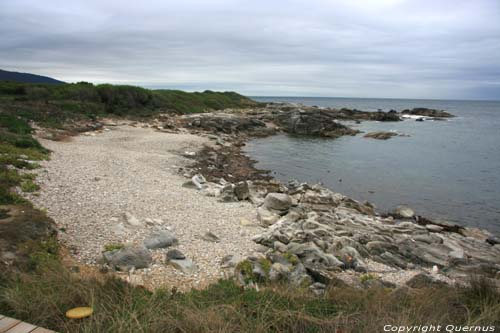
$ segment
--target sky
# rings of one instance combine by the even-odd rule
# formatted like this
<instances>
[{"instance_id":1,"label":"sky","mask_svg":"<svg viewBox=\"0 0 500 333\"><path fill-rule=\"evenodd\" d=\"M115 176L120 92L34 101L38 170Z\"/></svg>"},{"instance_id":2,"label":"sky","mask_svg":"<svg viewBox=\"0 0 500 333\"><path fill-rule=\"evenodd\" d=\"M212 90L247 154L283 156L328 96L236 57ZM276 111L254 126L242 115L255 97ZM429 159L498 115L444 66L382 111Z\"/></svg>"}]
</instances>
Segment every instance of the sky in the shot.
<instances>
[{"instance_id":1,"label":"sky","mask_svg":"<svg viewBox=\"0 0 500 333\"><path fill-rule=\"evenodd\" d=\"M500 99L500 0L300 0L185 0L181 1L159 0L126 1L122 0L15 0L0 0L0 68L50 76L68 82L86 81L97 83L131 84L152 88L195 90L233 90L251 96L299 96L464 99Z\"/></svg>"}]
</instances>

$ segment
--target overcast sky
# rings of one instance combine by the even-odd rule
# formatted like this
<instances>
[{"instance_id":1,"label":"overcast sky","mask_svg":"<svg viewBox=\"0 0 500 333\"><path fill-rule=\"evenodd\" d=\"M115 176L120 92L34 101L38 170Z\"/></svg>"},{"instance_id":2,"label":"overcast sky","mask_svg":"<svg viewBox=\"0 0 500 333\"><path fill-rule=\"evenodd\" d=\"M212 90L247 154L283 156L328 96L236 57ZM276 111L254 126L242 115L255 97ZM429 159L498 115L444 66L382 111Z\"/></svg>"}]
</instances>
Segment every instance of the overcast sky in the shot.
<instances>
[{"instance_id":1,"label":"overcast sky","mask_svg":"<svg viewBox=\"0 0 500 333\"><path fill-rule=\"evenodd\" d=\"M500 99L500 0L311 0L291 1L269 0L185 0L181 1L157 0L128 1L122 0L14 0L0 0L0 68L46 75L70 82L82 81L132 84L155 88L176 88L188 90L233 90L249 95L427 98Z\"/></svg>"}]
</instances>

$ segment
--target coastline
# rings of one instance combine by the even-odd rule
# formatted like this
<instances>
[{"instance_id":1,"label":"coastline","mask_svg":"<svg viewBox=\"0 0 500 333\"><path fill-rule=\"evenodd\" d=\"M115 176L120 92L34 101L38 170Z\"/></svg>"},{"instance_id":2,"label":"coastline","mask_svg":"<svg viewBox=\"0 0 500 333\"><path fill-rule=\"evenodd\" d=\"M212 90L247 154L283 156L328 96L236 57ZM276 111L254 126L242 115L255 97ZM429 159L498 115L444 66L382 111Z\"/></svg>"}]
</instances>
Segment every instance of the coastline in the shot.
<instances>
[{"instance_id":1,"label":"coastline","mask_svg":"<svg viewBox=\"0 0 500 333\"><path fill-rule=\"evenodd\" d=\"M231 205L239 205L250 200L253 204L253 215L258 207L262 205L266 193L288 193L290 188L272 179L265 171L255 169L253 161L241 152L241 147L251 134L237 132L239 134L219 132L214 135L211 131L202 130L188 126L176 126L168 129L158 124L131 124L137 127L150 127L156 130L147 129L151 132L159 132L158 135L163 135L164 139L171 138L176 135L185 135L189 133L203 139L197 140L194 146L182 146L182 139L176 147L177 156L184 155L182 163L175 163L175 168L171 168L170 172L176 169L175 173L180 173L191 178L200 172L206 179L203 191L188 189L191 198L200 199L206 204L199 205L196 209L206 210L214 206L226 208ZM226 250L218 254L214 260L207 260L207 264L201 264L200 273L204 271L205 267L215 268L207 279L196 274L185 274L179 272L171 266L165 266L165 250L155 250L153 256L152 270L157 269L156 275L162 279L148 277L151 268L133 270L133 273L117 273L132 283L153 288L160 286L166 280L177 288L184 290L194 287L201 288L221 277L231 276L236 267L236 276L242 280L242 273L237 261L249 258L255 270L255 263L263 259L268 260L270 254L283 253L283 249L278 249L274 246L275 241L268 243L275 236L271 233L283 227L288 228L289 221L281 218L270 226L263 224L262 215L258 213L254 218L246 216L239 218L234 218L235 213L231 212L232 219L228 218L224 223L225 227L216 231L217 237L221 236L224 230L231 230L229 234L224 234L217 243L202 239L192 239L196 236L203 236L200 229L206 225L198 227L186 237L180 237L179 248L196 264L198 251L209 255L211 251L201 250L202 247L209 247L213 244L224 244L236 235L234 229L238 229L240 239L236 236L235 243L243 247L245 251L230 251ZM336 268L331 271L319 269L312 275L310 267L306 268L309 272L302 274L312 276L323 275L323 282L331 282L335 278L352 285L360 285L360 278L364 275L373 275L376 281L393 287L402 285L421 273L436 283L438 281L452 284L459 281L441 274L441 269L436 270L434 266L442 266L427 263L423 266L418 265L404 268L373 261L369 258L372 254L355 258L357 262L362 262L363 269L356 270L354 266L346 268L345 263L335 263ZM362 204L340 195L319 187L312 187L312 189L321 195L314 195L321 200L337 196L341 201L340 205L347 209L346 214L355 214L355 218L366 216L382 225L394 225L392 217L377 216L373 211L366 215L369 205ZM242 200L234 199L234 185L251 180L251 187L259 190L258 199L254 200L249 197ZM406 229L397 231L404 234L424 233L424 229L429 235L429 229L423 228L413 221L411 227L407 219L405 223ZM120 131L121 126L105 126L103 130L99 130L102 134L89 133L89 136L109 135L107 132ZM221 193L226 186L220 184L220 178L224 178L233 190L229 195L221 197ZM136 217L147 225L147 219L153 220L153 225L155 217L142 215ZM145 233L137 233L133 243L138 244L145 237ZM200 245L193 250L185 249L186 242L196 243ZM182 177L177 174L177 182L168 186L182 187ZM339 207L339 202L327 202L330 208ZM207 188L218 189L218 193L208 193ZM177 223L177 229L171 230L177 236L176 232L183 228ZM188 222L182 216L183 210L180 214L179 219L184 222ZM43 205L43 201L33 197L34 201ZM235 210L241 213L242 207L238 206ZM276 262L269 261L269 265L275 266ZM128 211L123 210L117 214L122 215ZM439 227L443 231L444 226L436 226L434 232ZM203 116L195 115L187 118L196 118ZM288 216L291 212L287 211L282 217ZM184 121L175 117L174 122ZM254 237L261 234L261 241ZM346 255L337 253L336 257L341 257ZM160 223L161 228L169 225ZM261 244L252 243L252 236L254 240ZM123 142L127 142L128 138L122 138ZM146 152L146 146L140 148ZM118 218L121 216L112 216L109 218ZM58 223L58 216L53 216ZM100 244L99 252L104 244ZM300 206L296 201L293 205ZM162 132L177 132L175 134ZM57 143L63 146L67 143ZM305 216L306 220L312 216ZM241 237L246 240L243 243ZM316 208L312 207L313 213ZM260 222L257 221L260 215ZM77 142L80 137L76 137ZM155 228L149 228L150 231Z\"/></svg>"}]
</instances>

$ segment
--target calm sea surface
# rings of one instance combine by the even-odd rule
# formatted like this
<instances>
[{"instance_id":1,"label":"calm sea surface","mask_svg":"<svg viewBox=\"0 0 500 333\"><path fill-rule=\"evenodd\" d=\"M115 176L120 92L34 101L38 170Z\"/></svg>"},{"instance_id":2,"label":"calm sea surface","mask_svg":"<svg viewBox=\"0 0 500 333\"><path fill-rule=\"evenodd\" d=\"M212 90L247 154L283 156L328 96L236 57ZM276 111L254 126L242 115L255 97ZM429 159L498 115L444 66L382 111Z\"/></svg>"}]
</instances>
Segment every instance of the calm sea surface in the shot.
<instances>
[{"instance_id":1,"label":"calm sea surface","mask_svg":"<svg viewBox=\"0 0 500 333\"><path fill-rule=\"evenodd\" d=\"M391 209L400 204L408 205L421 215L458 222L464 225L484 228L499 234L500 230L500 101L469 101L435 100L320 98L252 97L259 101L289 102L337 108L346 107L369 111L424 107L447 110L458 117L448 121L431 121L417 122L413 120L398 122L364 122L358 125L353 123L347 124L362 131L394 131L410 135L410 137L395 137L386 141L367 139L360 135L333 140L327 139L300 138L282 135L252 140L245 148L246 154L258 161L256 167L271 170L276 178L285 181L292 179L310 182L320 182L331 189L359 200L367 200L375 204L381 211Z\"/></svg>"}]
</instances>

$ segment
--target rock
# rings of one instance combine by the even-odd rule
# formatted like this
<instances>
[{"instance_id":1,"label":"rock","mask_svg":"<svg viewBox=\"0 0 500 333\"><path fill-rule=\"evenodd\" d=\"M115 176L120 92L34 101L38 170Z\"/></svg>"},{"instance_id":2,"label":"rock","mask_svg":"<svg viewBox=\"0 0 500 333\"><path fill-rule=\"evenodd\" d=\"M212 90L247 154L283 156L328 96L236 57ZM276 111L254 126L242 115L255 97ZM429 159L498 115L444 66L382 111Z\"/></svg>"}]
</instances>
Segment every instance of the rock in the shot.
<instances>
[{"instance_id":1,"label":"rock","mask_svg":"<svg viewBox=\"0 0 500 333\"><path fill-rule=\"evenodd\" d=\"M163 248L178 244L178 239L170 232L166 230L159 230L154 232L148 237L144 241L144 246L149 249L154 249Z\"/></svg>"},{"instance_id":2,"label":"rock","mask_svg":"<svg viewBox=\"0 0 500 333\"><path fill-rule=\"evenodd\" d=\"M379 132L371 132L364 135L364 138L371 138L379 140L386 140L398 135L397 133L393 132L385 132L381 131Z\"/></svg>"},{"instance_id":3,"label":"rock","mask_svg":"<svg viewBox=\"0 0 500 333\"><path fill-rule=\"evenodd\" d=\"M405 218L410 219L408 218L413 218L415 215L414 211L409 207L401 205L395 208L392 213L395 218Z\"/></svg>"},{"instance_id":4,"label":"rock","mask_svg":"<svg viewBox=\"0 0 500 333\"><path fill-rule=\"evenodd\" d=\"M290 272L290 267L285 265L281 263L276 262L271 265L271 266L269 274L269 280L272 281L280 281L280 280L284 281L288 281L291 271Z\"/></svg>"},{"instance_id":5,"label":"rock","mask_svg":"<svg viewBox=\"0 0 500 333\"><path fill-rule=\"evenodd\" d=\"M180 120L183 126L200 128L207 131L218 133L220 132L230 134L244 131L250 134L253 132L266 127L265 123L257 119L243 115L239 115L231 113L204 113L202 114L188 115L182 116ZM222 141L221 137L217 137L217 142Z\"/></svg>"},{"instance_id":6,"label":"rock","mask_svg":"<svg viewBox=\"0 0 500 333\"><path fill-rule=\"evenodd\" d=\"M486 242L494 246L495 245L500 244L500 239L498 237L491 235L493 236L489 236L486 240Z\"/></svg>"},{"instance_id":7,"label":"rock","mask_svg":"<svg viewBox=\"0 0 500 333\"><path fill-rule=\"evenodd\" d=\"M428 287L438 287L444 285L446 285L446 283L442 282L425 273L419 273L406 282L406 285L412 288L418 289Z\"/></svg>"},{"instance_id":8,"label":"rock","mask_svg":"<svg viewBox=\"0 0 500 333\"><path fill-rule=\"evenodd\" d=\"M326 285L322 283L318 282L316 282L314 283L307 288L314 294L318 296L320 296L324 294L326 289Z\"/></svg>"},{"instance_id":9,"label":"rock","mask_svg":"<svg viewBox=\"0 0 500 333\"><path fill-rule=\"evenodd\" d=\"M455 117L452 114L442 110L431 109L427 108L414 108L410 110L404 110L401 112L402 114L422 116L436 118L446 118Z\"/></svg>"},{"instance_id":10,"label":"rock","mask_svg":"<svg viewBox=\"0 0 500 333\"><path fill-rule=\"evenodd\" d=\"M171 249L173 250L169 250L166 255L166 259L167 261L172 260L181 260L186 258L186 256L180 251L176 249Z\"/></svg>"},{"instance_id":11,"label":"rock","mask_svg":"<svg viewBox=\"0 0 500 333\"><path fill-rule=\"evenodd\" d=\"M196 273L197 269L197 267L191 260L186 258L187 259L172 259L167 262L167 263L171 265L178 270L182 271L183 273L191 275L192 274Z\"/></svg>"},{"instance_id":12,"label":"rock","mask_svg":"<svg viewBox=\"0 0 500 333\"><path fill-rule=\"evenodd\" d=\"M467 227L460 230L460 234L461 234L465 237L469 237L482 241L486 242L489 238L493 236L488 232L487 231L476 228Z\"/></svg>"},{"instance_id":13,"label":"rock","mask_svg":"<svg viewBox=\"0 0 500 333\"><path fill-rule=\"evenodd\" d=\"M248 199L250 195L248 182L244 181L236 184L234 188L234 192L238 200L244 200Z\"/></svg>"},{"instance_id":14,"label":"rock","mask_svg":"<svg viewBox=\"0 0 500 333\"><path fill-rule=\"evenodd\" d=\"M264 226L268 226L272 225L277 222L280 218L280 215L274 213L270 211L263 206L262 206L257 209L257 216L260 223Z\"/></svg>"},{"instance_id":15,"label":"rock","mask_svg":"<svg viewBox=\"0 0 500 333\"><path fill-rule=\"evenodd\" d=\"M220 191L219 201L224 202L237 202L238 198L235 193L235 185L228 183L229 184L224 185Z\"/></svg>"},{"instance_id":16,"label":"rock","mask_svg":"<svg viewBox=\"0 0 500 333\"><path fill-rule=\"evenodd\" d=\"M182 155L185 157L194 157L196 156L196 152L189 151L185 151Z\"/></svg>"},{"instance_id":17,"label":"rock","mask_svg":"<svg viewBox=\"0 0 500 333\"><path fill-rule=\"evenodd\" d=\"M288 211L292 204L292 202L290 196L286 194L282 193L269 193L265 198L264 203L264 207L271 211L277 212L281 215L283 215Z\"/></svg>"},{"instance_id":18,"label":"rock","mask_svg":"<svg viewBox=\"0 0 500 333\"><path fill-rule=\"evenodd\" d=\"M289 279L291 285L298 287L303 287L311 285L313 282L312 278L308 274L306 269L303 264L299 262L295 266L294 264L294 269L291 271Z\"/></svg>"},{"instance_id":19,"label":"rock","mask_svg":"<svg viewBox=\"0 0 500 333\"><path fill-rule=\"evenodd\" d=\"M202 190L203 188L203 184L207 183L206 182L206 180L204 176L200 174L195 174L191 179L191 181L198 190Z\"/></svg>"},{"instance_id":20,"label":"rock","mask_svg":"<svg viewBox=\"0 0 500 333\"><path fill-rule=\"evenodd\" d=\"M114 268L120 270L128 270L132 268L137 269L148 268L152 261L151 255L147 249L143 247L126 246L120 249L106 252L103 253L104 261Z\"/></svg>"},{"instance_id":21,"label":"rock","mask_svg":"<svg viewBox=\"0 0 500 333\"><path fill-rule=\"evenodd\" d=\"M203 235L202 234L201 238L206 241L217 243L220 242L220 238L211 232L209 231L208 231Z\"/></svg>"},{"instance_id":22,"label":"rock","mask_svg":"<svg viewBox=\"0 0 500 333\"><path fill-rule=\"evenodd\" d=\"M237 266L239 262L241 262L243 259L244 258L238 255L226 255L228 256L223 257L220 263L222 268L233 268Z\"/></svg>"},{"instance_id":23,"label":"rock","mask_svg":"<svg viewBox=\"0 0 500 333\"><path fill-rule=\"evenodd\" d=\"M128 212L127 211L124 215L125 221L128 225L135 228L144 227L144 223Z\"/></svg>"},{"instance_id":24,"label":"rock","mask_svg":"<svg viewBox=\"0 0 500 333\"><path fill-rule=\"evenodd\" d=\"M427 227L425 228L431 232L442 232L444 228L440 226L433 224L428 224L424 226Z\"/></svg>"},{"instance_id":25,"label":"rock","mask_svg":"<svg viewBox=\"0 0 500 333\"><path fill-rule=\"evenodd\" d=\"M330 137L334 138L344 135L354 135L358 132L350 128L335 121L335 114L329 111L312 108L308 110L303 110L299 109L281 113L272 119L276 123L285 131L291 134L309 136Z\"/></svg>"}]
</instances>

